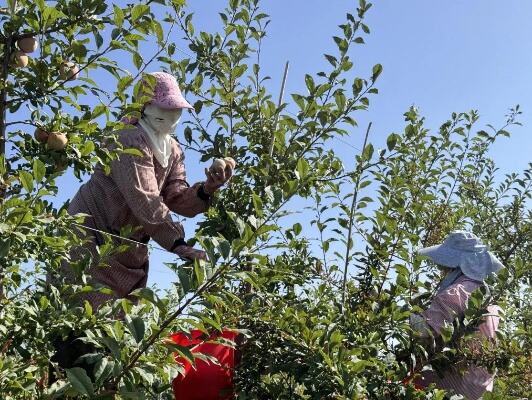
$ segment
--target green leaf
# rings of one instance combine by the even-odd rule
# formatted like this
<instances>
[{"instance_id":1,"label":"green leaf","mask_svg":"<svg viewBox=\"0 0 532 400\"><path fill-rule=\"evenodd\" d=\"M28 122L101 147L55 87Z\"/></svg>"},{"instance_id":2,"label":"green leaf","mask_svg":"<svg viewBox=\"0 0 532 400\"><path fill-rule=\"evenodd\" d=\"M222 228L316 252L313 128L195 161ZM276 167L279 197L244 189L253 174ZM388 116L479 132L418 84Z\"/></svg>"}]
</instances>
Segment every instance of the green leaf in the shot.
<instances>
[{"instance_id":1,"label":"green leaf","mask_svg":"<svg viewBox=\"0 0 532 400\"><path fill-rule=\"evenodd\" d=\"M333 55L324 54L325 57L329 62L332 66L336 67L337 63L337 61L336 57L332 56Z\"/></svg>"},{"instance_id":2,"label":"green leaf","mask_svg":"<svg viewBox=\"0 0 532 400\"><path fill-rule=\"evenodd\" d=\"M294 100L301 110L303 110L305 107L305 98L302 96L297 94L293 94L291 95Z\"/></svg>"},{"instance_id":3,"label":"green leaf","mask_svg":"<svg viewBox=\"0 0 532 400\"><path fill-rule=\"evenodd\" d=\"M381 64L375 64L372 70L372 76L371 78L373 82L376 80L381 73L383 69Z\"/></svg>"},{"instance_id":4,"label":"green leaf","mask_svg":"<svg viewBox=\"0 0 532 400\"><path fill-rule=\"evenodd\" d=\"M142 16L148 12L150 8L148 5L142 4L138 4L133 7L133 8L131 12L131 18L132 22L136 21Z\"/></svg>"},{"instance_id":5,"label":"green leaf","mask_svg":"<svg viewBox=\"0 0 532 400\"><path fill-rule=\"evenodd\" d=\"M44 177L46 173L46 168L44 163L40 160L36 158L35 158L33 162L33 175L35 179L36 182L41 182Z\"/></svg>"},{"instance_id":6,"label":"green leaf","mask_svg":"<svg viewBox=\"0 0 532 400\"><path fill-rule=\"evenodd\" d=\"M33 177L29 172L25 171L20 171L19 175L19 179L21 183L24 188L28 193L32 191L34 186Z\"/></svg>"},{"instance_id":7,"label":"green leaf","mask_svg":"<svg viewBox=\"0 0 532 400\"><path fill-rule=\"evenodd\" d=\"M452 337L454 330L453 326L451 325L446 325L448 326L444 326L440 331L440 334L444 341L446 343L450 341Z\"/></svg>"},{"instance_id":8,"label":"green leaf","mask_svg":"<svg viewBox=\"0 0 532 400\"><path fill-rule=\"evenodd\" d=\"M144 337L145 331L145 325L143 319L139 317L132 317L134 318L127 317L126 322L131 333L137 343L140 343Z\"/></svg>"},{"instance_id":9,"label":"green leaf","mask_svg":"<svg viewBox=\"0 0 532 400\"><path fill-rule=\"evenodd\" d=\"M365 161L366 160L370 160L373 155L374 151L374 148L372 144L370 143L368 144L367 144L363 151L362 155Z\"/></svg>"},{"instance_id":10,"label":"green leaf","mask_svg":"<svg viewBox=\"0 0 532 400\"><path fill-rule=\"evenodd\" d=\"M315 84L313 78L308 74L306 74L305 77L305 82L308 89L311 94L314 92L315 88Z\"/></svg>"},{"instance_id":11,"label":"green leaf","mask_svg":"<svg viewBox=\"0 0 532 400\"><path fill-rule=\"evenodd\" d=\"M181 265L178 268L177 273L179 280L179 282L185 294L189 292L190 291L192 287L191 278L191 268L187 266Z\"/></svg>"},{"instance_id":12,"label":"green leaf","mask_svg":"<svg viewBox=\"0 0 532 400\"><path fill-rule=\"evenodd\" d=\"M252 198L254 208L258 216L263 216L263 204L261 199L257 194L253 193Z\"/></svg>"},{"instance_id":13,"label":"green leaf","mask_svg":"<svg viewBox=\"0 0 532 400\"><path fill-rule=\"evenodd\" d=\"M134 53L133 56L133 60L134 64L137 69L140 69L143 63L143 60L139 53Z\"/></svg>"},{"instance_id":14,"label":"green leaf","mask_svg":"<svg viewBox=\"0 0 532 400\"><path fill-rule=\"evenodd\" d=\"M184 346L181 346L174 343L168 342L164 342L164 346L176 353L185 360L194 365L195 361L194 356L190 349Z\"/></svg>"},{"instance_id":15,"label":"green leaf","mask_svg":"<svg viewBox=\"0 0 532 400\"><path fill-rule=\"evenodd\" d=\"M114 20L115 24L118 28L122 27L124 19L124 13L122 9L116 5L113 6L114 10Z\"/></svg>"},{"instance_id":16,"label":"green leaf","mask_svg":"<svg viewBox=\"0 0 532 400\"><path fill-rule=\"evenodd\" d=\"M114 338L107 336L105 336L100 339L106 346L111 352L114 357L118 359L120 359L120 351L119 346L117 342Z\"/></svg>"},{"instance_id":17,"label":"green leaf","mask_svg":"<svg viewBox=\"0 0 532 400\"><path fill-rule=\"evenodd\" d=\"M91 305L86 299L84 302L84 307L85 315L89 317L93 315L93 310Z\"/></svg>"},{"instance_id":18,"label":"green leaf","mask_svg":"<svg viewBox=\"0 0 532 400\"><path fill-rule=\"evenodd\" d=\"M100 383L104 381L110 376L114 366L114 361L110 361L106 358L104 357L98 361L95 365L94 370L94 377L96 381L96 382Z\"/></svg>"},{"instance_id":19,"label":"green leaf","mask_svg":"<svg viewBox=\"0 0 532 400\"><path fill-rule=\"evenodd\" d=\"M80 394L88 396L94 396L94 388L92 382L84 369L77 367L74 368L66 369L66 372L68 380L74 389Z\"/></svg>"},{"instance_id":20,"label":"green leaf","mask_svg":"<svg viewBox=\"0 0 532 400\"><path fill-rule=\"evenodd\" d=\"M394 149L397 143L398 139L398 135L394 133L393 133L389 135L387 139L387 147L390 151Z\"/></svg>"},{"instance_id":21,"label":"green leaf","mask_svg":"<svg viewBox=\"0 0 532 400\"><path fill-rule=\"evenodd\" d=\"M139 149L135 148L126 148L122 150L122 152L131 155L136 156L143 157L144 155Z\"/></svg>"},{"instance_id":22,"label":"green leaf","mask_svg":"<svg viewBox=\"0 0 532 400\"><path fill-rule=\"evenodd\" d=\"M42 12L46 6L44 0L35 0L35 3L38 7L40 9L38 10Z\"/></svg>"},{"instance_id":23,"label":"green leaf","mask_svg":"<svg viewBox=\"0 0 532 400\"><path fill-rule=\"evenodd\" d=\"M157 41L159 42L163 42L164 38L164 34L163 29L160 23L154 19L152 22L152 27L155 33L156 33Z\"/></svg>"},{"instance_id":24,"label":"green leaf","mask_svg":"<svg viewBox=\"0 0 532 400\"><path fill-rule=\"evenodd\" d=\"M9 250L11 245L11 238L7 237L9 238L0 238L0 259L4 258L9 254Z\"/></svg>"},{"instance_id":25,"label":"green leaf","mask_svg":"<svg viewBox=\"0 0 532 400\"><path fill-rule=\"evenodd\" d=\"M81 156L86 156L93 152L95 149L95 145L93 141L86 141L82 146L80 150Z\"/></svg>"},{"instance_id":26,"label":"green leaf","mask_svg":"<svg viewBox=\"0 0 532 400\"><path fill-rule=\"evenodd\" d=\"M298 174L299 179L302 179L307 176L310 168L308 163L306 159L302 158L300 158L297 163L296 169Z\"/></svg>"},{"instance_id":27,"label":"green leaf","mask_svg":"<svg viewBox=\"0 0 532 400\"><path fill-rule=\"evenodd\" d=\"M194 271L196 279L197 284L198 286L202 284L204 282L206 274L205 273L205 269L203 264L197 261L195 262L194 263Z\"/></svg>"}]
</instances>

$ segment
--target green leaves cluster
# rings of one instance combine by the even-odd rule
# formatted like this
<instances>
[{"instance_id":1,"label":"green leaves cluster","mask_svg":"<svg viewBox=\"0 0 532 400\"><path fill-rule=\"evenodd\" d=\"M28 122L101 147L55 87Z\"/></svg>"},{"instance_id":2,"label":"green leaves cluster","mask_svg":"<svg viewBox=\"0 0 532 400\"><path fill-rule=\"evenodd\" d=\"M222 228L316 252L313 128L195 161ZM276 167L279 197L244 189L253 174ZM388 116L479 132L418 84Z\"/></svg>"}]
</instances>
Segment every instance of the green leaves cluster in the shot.
<instances>
[{"instance_id":1,"label":"green leaves cluster","mask_svg":"<svg viewBox=\"0 0 532 400\"><path fill-rule=\"evenodd\" d=\"M443 398L443 391L415 391L412 386L400 383L414 367L431 364L436 369L472 355L462 346L489 303L497 302L504 310L498 347L474 355L477 363L500 372L492 399L526 397L522 377L529 375L530 322L530 169L501 178L488 154L491 145L518 121L519 107L512 110L504 127L478 129L478 112L457 113L432 132L414 107L405 112L405 127L388 137L380 150L369 132L361 152L353 157L354 165L346 168L334 151L335 139L358 133L357 114L367 109L383 68L379 63L368 71L355 71L353 53L370 31L364 21L371 4L360 0L356 12L348 13L332 40L336 50L324 55L326 68L300 76L304 91L290 94L279 105L266 86L269 77L259 61L269 21L258 0L230 0L220 14L219 32L201 32L182 1L149 1L126 5L98 0L58 1L53 7L43 1L10 2L6 13L0 15L0 44L4 61L13 52L17 36L38 36L41 46L26 69L4 68L0 88L8 101L1 103L7 114L0 127L6 132L6 151L0 158L0 392L5 399L66 397L142 399L170 397L172 379L184 370L173 354L191 362L209 357L166 341L168 334L197 328L207 335L225 328L240 329L246 338L236 381L239 398L342 399ZM80 295L95 291L108 294L110 289L92 284L85 270L94 263L104 267L108 257L125 249L124 243L111 238L100 246L98 259L85 258L71 265L80 280L76 286L62 281L61 263L69 260L71 248L82 245L78 229L83 216L72 217L49 200L59 192L57 180L67 167L77 176L92 172L96 162L106 167L121 151L136 155L138 149L107 150L122 115L137 115L151 88L137 84L143 71L154 66L174 73L196 108L185 123L183 134L185 151L199 151L202 161L228 156L237 159L238 172L227 189L218 194L195 238L208 254L209 262L192 264L171 263L176 288L162 294L147 288L95 311ZM443 333L444 351L436 352L438 339L426 345L415 341L407 321L411 313L422 311L439 278L438 271L414 254L416 247L438 243L450 230L467 227L486 240L508 268L486 289L473 293L467 317ZM52 359L55 342L74 333L89 351L72 367L62 371ZM70 143L64 151L52 151L32 137L35 126L66 133ZM68 59L81 67L81 77L75 82L58 79L58 67ZM151 55L138 51L142 41L157 49ZM112 77L112 85L101 85L100 72ZM131 59L131 69L122 65L126 56ZM120 233L131 236L134 227ZM58 381L49 383L50 372Z\"/></svg>"}]
</instances>

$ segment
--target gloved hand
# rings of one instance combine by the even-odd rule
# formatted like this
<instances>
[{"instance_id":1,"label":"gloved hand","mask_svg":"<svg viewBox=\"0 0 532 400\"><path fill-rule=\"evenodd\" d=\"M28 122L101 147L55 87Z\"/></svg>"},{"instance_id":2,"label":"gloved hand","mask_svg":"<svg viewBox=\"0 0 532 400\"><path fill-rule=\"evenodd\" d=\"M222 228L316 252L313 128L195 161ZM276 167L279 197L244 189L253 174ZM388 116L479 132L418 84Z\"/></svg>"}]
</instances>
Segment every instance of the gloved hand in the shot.
<instances>
[{"instance_id":1,"label":"gloved hand","mask_svg":"<svg viewBox=\"0 0 532 400\"><path fill-rule=\"evenodd\" d=\"M236 162L231 157L227 157L223 159L215 159L212 164L210 168L204 170L208 180L204 183L204 189L207 195L211 195L222 186L229 181L233 174L234 170L236 166Z\"/></svg>"},{"instance_id":2,"label":"gloved hand","mask_svg":"<svg viewBox=\"0 0 532 400\"><path fill-rule=\"evenodd\" d=\"M178 245L174 250L175 254L176 254L182 259L186 261L190 261L199 260L207 261L207 257L205 251L199 250L187 245Z\"/></svg>"}]
</instances>

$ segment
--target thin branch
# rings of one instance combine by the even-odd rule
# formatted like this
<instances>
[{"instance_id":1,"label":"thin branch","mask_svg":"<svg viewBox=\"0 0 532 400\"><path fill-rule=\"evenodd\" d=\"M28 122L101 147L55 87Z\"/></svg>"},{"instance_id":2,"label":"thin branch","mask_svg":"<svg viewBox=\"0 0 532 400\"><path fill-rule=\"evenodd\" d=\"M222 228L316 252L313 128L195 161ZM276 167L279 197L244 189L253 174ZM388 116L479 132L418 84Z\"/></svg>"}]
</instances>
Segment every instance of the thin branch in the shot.
<instances>
[{"instance_id":1,"label":"thin branch","mask_svg":"<svg viewBox=\"0 0 532 400\"><path fill-rule=\"evenodd\" d=\"M346 286L347 276L349 263L350 251L352 242L351 238L353 225L354 216L356 208L359 189L360 180L364 169L363 166L364 160L362 156L357 168L358 174L355 181L354 192L349 215L349 221L347 237L346 250L344 270L343 274L342 289L342 300L341 302L342 308L345 308ZM364 139L361 156L366 147L372 123L371 121L368 125Z\"/></svg>"},{"instance_id":2,"label":"thin branch","mask_svg":"<svg viewBox=\"0 0 532 400\"><path fill-rule=\"evenodd\" d=\"M282 106L287 77L289 68L289 61L287 61L285 65L283 77L278 102L277 112L275 116L272 131L272 135L269 150L269 156L272 157L274 148L275 140L275 135L277 128L281 106Z\"/></svg>"}]
</instances>

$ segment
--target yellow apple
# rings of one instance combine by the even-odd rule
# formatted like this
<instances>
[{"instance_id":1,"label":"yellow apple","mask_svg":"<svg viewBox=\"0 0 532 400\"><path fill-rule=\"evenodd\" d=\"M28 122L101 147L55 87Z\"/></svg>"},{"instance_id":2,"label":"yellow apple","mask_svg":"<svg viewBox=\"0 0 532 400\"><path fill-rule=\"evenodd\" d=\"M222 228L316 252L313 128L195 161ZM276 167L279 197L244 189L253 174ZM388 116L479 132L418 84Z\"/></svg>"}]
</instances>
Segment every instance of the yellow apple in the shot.
<instances>
[{"instance_id":1,"label":"yellow apple","mask_svg":"<svg viewBox=\"0 0 532 400\"><path fill-rule=\"evenodd\" d=\"M50 133L47 141L47 145L49 149L54 150L58 150L56 151L63 150L66 146L68 142L67 136L62 133L58 132L54 132Z\"/></svg>"},{"instance_id":2,"label":"yellow apple","mask_svg":"<svg viewBox=\"0 0 532 400\"><path fill-rule=\"evenodd\" d=\"M230 169L235 169L236 165L236 161L233 158L229 157L225 157L224 160L226 164L226 166L230 166L232 168Z\"/></svg>"},{"instance_id":3,"label":"yellow apple","mask_svg":"<svg viewBox=\"0 0 532 400\"><path fill-rule=\"evenodd\" d=\"M17 51L14 55L14 61L17 67L22 68L27 66L29 61L29 57L22 51Z\"/></svg>"},{"instance_id":4,"label":"yellow apple","mask_svg":"<svg viewBox=\"0 0 532 400\"><path fill-rule=\"evenodd\" d=\"M38 47L39 42L38 41L35 37L28 37L17 40L17 44L18 48L25 53L30 53L36 50Z\"/></svg>"},{"instance_id":5,"label":"yellow apple","mask_svg":"<svg viewBox=\"0 0 532 400\"><path fill-rule=\"evenodd\" d=\"M60 67L59 71L60 77L63 80L73 80L78 78L79 76L79 67L73 62L69 61L67 62L63 62Z\"/></svg>"},{"instance_id":6,"label":"yellow apple","mask_svg":"<svg viewBox=\"0 0 532 400\"><path fill-rule=\"evenodd\" d=\"M212 164L209 170L217 176L224 176L224 171L226 167L226 162L222 159L215 159Z\"/></svg>"}]
</instances>

